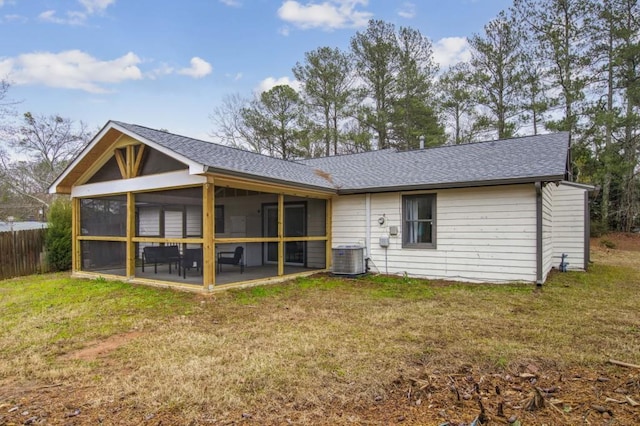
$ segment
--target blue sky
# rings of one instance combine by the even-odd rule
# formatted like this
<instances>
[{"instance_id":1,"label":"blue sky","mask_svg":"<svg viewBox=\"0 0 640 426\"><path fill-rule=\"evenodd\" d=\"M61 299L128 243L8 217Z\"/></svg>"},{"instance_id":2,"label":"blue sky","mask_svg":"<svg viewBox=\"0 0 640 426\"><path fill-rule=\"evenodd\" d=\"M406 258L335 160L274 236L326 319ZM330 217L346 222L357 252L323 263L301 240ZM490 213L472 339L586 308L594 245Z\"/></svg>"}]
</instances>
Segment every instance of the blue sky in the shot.
<instances>
[{"instance_id":1,"label":"blue sky","mask_svg":"<svg viewBox=\"0 0 640 426\"><path fill-rule=\"evenodd\" d=\"M291 71L295 63L304 59L304 53L322 46L348 48L350 39L357 31L365 28L368 19L381 19L399 26L409 26L418 29L432 40L438 61L443 68L468 56L465 37L482 31L486 23L511 4L511 0L419 0L407 1L373 0L189 0L182 1L133 0L0 0L0 78L5 77L13 83L8 96L20 102L18 112L30 111L35 114L57 114L85 122L96 129L111 119L134 123L207 140L213 126L209 116L225 95L238 93L246 97L284 81L295 85Z\"/></svg>"}]
</instances>

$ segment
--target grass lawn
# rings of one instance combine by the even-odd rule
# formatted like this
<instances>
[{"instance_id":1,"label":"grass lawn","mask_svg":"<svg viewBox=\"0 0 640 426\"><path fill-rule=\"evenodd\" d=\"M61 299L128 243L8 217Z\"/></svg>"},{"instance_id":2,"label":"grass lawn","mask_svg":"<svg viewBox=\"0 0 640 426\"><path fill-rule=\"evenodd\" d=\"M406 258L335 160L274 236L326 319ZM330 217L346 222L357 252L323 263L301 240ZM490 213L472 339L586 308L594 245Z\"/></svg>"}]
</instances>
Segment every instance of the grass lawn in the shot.
<instances>
[{"instance_id":1,"label":"grass lawn","mask_svg":"<svg viewBox=\"0 0 640 426\"><path fill-rule=\"evenodd\" d=\"M63 274L0 281L0 425L9 424L348 424L469 424L483 411L490 424L640 424L640 374L640 369L610 365L610 358L640 365L640 251L635 246L607 250L595 243L590 273L553 273L541 292L530 285L472 285L376 276L350 280L321 275L275 285L203 295L97 280L72 279Z\"/></svg>"}]
</instances>

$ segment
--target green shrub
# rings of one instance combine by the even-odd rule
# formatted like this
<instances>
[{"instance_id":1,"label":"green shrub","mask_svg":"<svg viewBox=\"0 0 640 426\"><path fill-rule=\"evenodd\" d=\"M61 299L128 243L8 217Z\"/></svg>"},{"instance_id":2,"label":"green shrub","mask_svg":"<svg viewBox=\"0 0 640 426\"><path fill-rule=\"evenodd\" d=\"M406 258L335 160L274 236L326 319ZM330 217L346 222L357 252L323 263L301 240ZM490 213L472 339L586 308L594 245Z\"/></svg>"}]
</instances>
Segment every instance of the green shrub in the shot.
<instances>
[{"instance_id":1,"label":"green shrub","mask_svg":"<svg viewBox=\"0 0 640 426\"><path fill-rule=\"evenodd\" d=\"M48 264L52 271L62 271L71 269L72 249L71 231L72 229L72 206L70 200L62 199L57 199L51 206L49 212L48 225L45 243Z\"/></svg>"}]
</instances>

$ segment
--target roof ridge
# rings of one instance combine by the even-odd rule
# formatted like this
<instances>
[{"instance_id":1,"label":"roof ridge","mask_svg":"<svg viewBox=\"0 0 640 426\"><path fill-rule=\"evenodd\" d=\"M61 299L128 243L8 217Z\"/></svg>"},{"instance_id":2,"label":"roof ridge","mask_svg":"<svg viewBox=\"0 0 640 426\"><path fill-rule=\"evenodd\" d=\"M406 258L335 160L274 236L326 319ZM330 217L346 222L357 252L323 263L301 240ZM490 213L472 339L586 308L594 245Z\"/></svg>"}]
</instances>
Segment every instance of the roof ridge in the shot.
<instances>
[{"instance_id":1,"label":"roof ridge","mask_svg":"<svg viewBox=\"0 0 640 426\"><path fill-rule=\"evenodd\" d=\"M139 127L152 131L171 135L199 142L215 145L220 147L238 151L244 153L250 154L273 160L281 161L290 164L298 164L306 166L306 165L299 162L299 160L288 160L277 157L271 156L253 151L247 150L241 148L223 144L211 141L207 141L167 131L156 129L146 126L135 124L123 122L115 120L110 121L116 124Z\"/></svg>"},{"instance_id":2,"label":"roof ridge","mask_svg":"<svg viewBox=\"0 0 640 426\"><path fill-rule=\"evenodd\" d=\"M306 161L319 160L331 158L338 158L358 155L362 155L371 154L389 151L390 152L398 152L396 148L391 148L386 148L375 150L359 152L355 152L340 154L317 157L307 158L296 161Z\"/></svg>"},{"instance_id":3,"label":"roof ridge","mask_svg":"<svg viewBox=\"0 0 640 426\"><path fill-rule=\"evenodd\" d=\"M562 131L558 132L553 132L542 134L529 135L517 136L513 136L509 138L475 141L457 144L446 144L435 146L427 147L420 149L397 151L397 153L409 153L419 151L427 151L431 150L440 149L462 147L472 145L477 145L493 143L499 142L502 143L509 143L510 141L526 139L527 138L538 138L546 136L552 136L561 135L567 133L567 131Z\"/></svg>"}]
</instances>

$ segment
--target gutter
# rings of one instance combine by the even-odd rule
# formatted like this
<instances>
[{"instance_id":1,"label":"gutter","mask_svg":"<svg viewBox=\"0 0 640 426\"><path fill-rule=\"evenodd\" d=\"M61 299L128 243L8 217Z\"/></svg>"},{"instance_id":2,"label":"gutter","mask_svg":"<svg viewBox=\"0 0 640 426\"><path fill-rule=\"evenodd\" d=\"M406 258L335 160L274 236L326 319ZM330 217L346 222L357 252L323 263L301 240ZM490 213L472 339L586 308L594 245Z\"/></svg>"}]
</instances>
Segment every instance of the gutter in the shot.
<instances>
[{"instance_id":1,"label":"gutter","mask_svg":"<svg viewBox=\"0 0 640 426\"><path fill-rule=\"evenodd\" d=\"M542 183L538 181L535 182L536 198L536 286L541 287L543 283L543 218L542 216L543 212Z\"/></svg>"},{"instance_id":2,"label":"gutter","mask_svg":"<svg viewBox=\"0 0 640 426\"><path fill-rule=\"evenodd\" d=\"M426 184L407 185L403 185L384 187L338 188L337 191L338 195L393 192L404 191L442 189L451 189L507 185L518 184L526 184L537 183L541 180L552 182L555 181L563 181L563 175L550 175L548 176L542 176L519 178L513 178L489 180Z\"/></svg>"}]
</instances>

